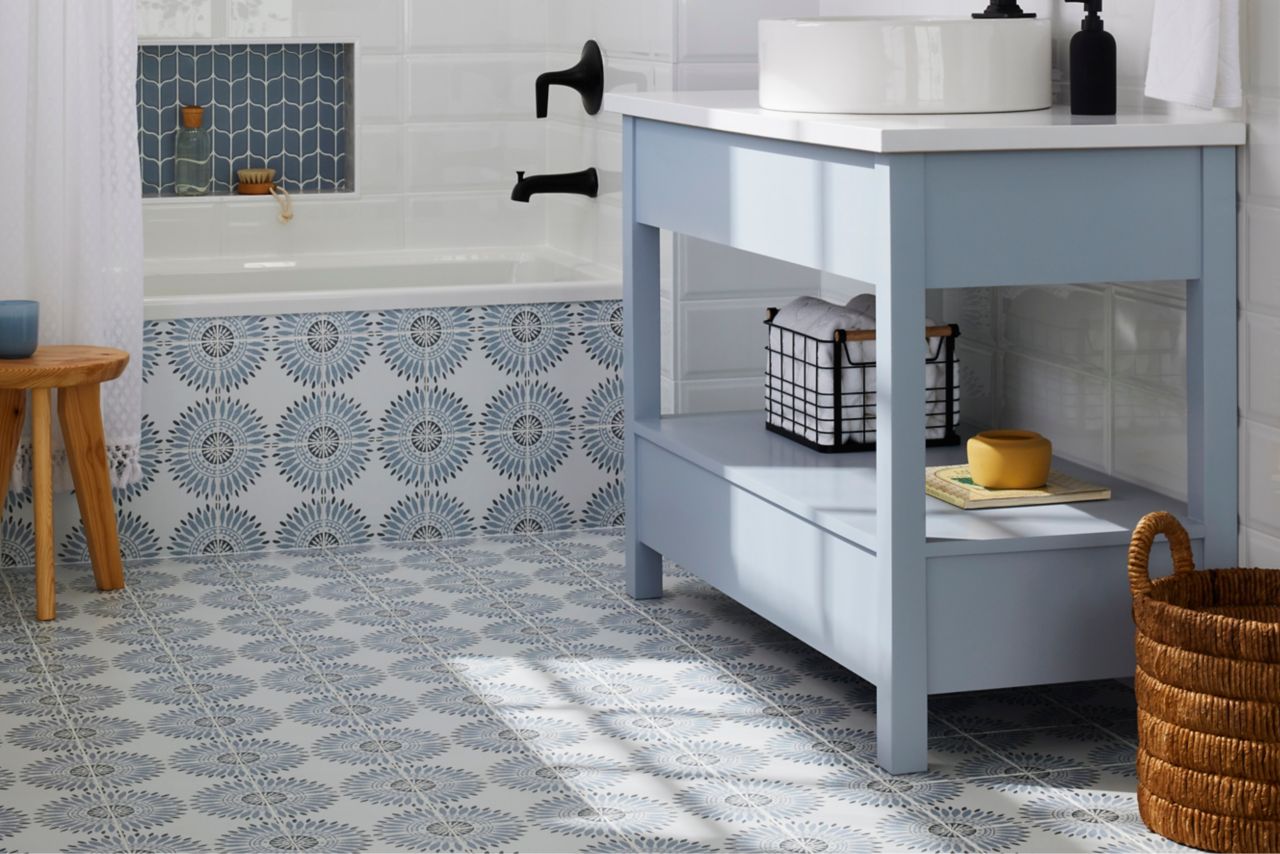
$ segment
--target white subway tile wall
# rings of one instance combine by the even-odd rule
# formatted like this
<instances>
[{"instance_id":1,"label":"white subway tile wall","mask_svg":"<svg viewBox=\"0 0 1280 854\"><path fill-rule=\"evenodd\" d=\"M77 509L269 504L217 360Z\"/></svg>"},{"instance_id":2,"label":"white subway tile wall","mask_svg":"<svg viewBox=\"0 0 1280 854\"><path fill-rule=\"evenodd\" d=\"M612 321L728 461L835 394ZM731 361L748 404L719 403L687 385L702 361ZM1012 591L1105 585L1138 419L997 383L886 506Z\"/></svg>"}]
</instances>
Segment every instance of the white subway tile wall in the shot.
<instances>
[{"instance_id":1,"label":"white subway tile wall","mask_svg":"<svg viewBox=\"0 0 1280 854\"><path fill-rule=\"evenodd\" d=\"M336 36L359 43L354 92L358 125L354 198L328 199L322 207L300 203L293 224L276 223L271 205L238 201L210 205L146 206L146 250L149 257L247 257L305 253L480 246L535 246L547 243L547 205L518 206L506 201L516 170L542 171L547 161L547 128L534 119L534 78L549 67L550 0L346 0L263 0L254 3L214 0L139 0L140 37L159 39Z\"/></svg>"},{"instance_id":2,"label":"white subway tile wall","mask_svg":"<svg viewBox=\"0 0 1280 854\"><path fill-rule=\"evenodd\" d=\"M1280 352L1280 96L1280 5L1268 0L1244 0L1245 74L1250 140L1242 159L1242 271L1241 404L1243 417L1241 446L1242 534L1242 562L1280 567L1280 444L1280 386L1275 368Z\"/></svg>"},{"instance_id":3,"label":"white subway tile wall","mask_svg":"<svg viewBox=\"0 0 1280 854\"><path fill-rule=\"evenodd\" d=\"M822 279L816 272L681 236L673 242L674 297L663 304L671 336L666 381L667 410L685 413L740 410L762 408L764 393L763 319L766 307L784 304L797 295L819 291ZM765 17L818 15L819 0L677 0L675 7L675 51L670 72L671 88L682 90L750 90L757 85L757 21Z\"/></svg>"}]
</instances>

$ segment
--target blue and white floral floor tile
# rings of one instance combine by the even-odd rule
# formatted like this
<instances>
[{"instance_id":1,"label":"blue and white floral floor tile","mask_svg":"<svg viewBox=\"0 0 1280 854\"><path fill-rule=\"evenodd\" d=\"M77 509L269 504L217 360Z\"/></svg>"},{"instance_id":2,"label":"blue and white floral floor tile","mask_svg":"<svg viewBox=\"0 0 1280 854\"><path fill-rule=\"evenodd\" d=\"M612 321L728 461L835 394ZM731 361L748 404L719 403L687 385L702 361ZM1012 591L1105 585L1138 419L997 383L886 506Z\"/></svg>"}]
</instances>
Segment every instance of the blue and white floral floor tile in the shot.
<instances>
[{"instance_id":1,"label":"blue and white floral floor tile","mask_svg":"<svg viewBox=\"0 0 1280 854\"><path fill-rule=\"evenodd\" d=\"M587 852L1162 851L1175 847L1145 832L1134 803L1131 688L1117 682L939 697L932 708L931 770L892 778L874 766L874 689L672 566L665 599L636 603L622 593L621 537L614 531L259 554L229 559L142 561L129 566L126 591L98 593L85 566L60 567L59 620L34 622L30 570L4 569L0 581L0 847L21 851L466 851Z\"/></svg>"}]
</instances>

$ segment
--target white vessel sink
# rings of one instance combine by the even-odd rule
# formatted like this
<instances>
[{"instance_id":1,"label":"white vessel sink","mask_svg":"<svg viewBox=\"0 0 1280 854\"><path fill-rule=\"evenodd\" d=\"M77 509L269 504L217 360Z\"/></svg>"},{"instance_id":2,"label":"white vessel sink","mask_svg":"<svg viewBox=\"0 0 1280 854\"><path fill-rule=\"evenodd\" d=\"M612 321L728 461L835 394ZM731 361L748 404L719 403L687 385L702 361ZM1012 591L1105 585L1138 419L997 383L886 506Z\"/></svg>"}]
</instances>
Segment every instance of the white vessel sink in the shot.
<instances>
[{"instance_id":1,"label":"white vessel sink","mask_svg":"<svg viewBox=\"0 0 1280 854\"><path fill-rule=\"evenodd\" d=\"M888 17L761 20L760 25L760 103L764 109L816 113L892 114L1009 112L1043 109L1051 105L1051 21L1042 18L1000 19Z\"/></svg>"}]
</instances>

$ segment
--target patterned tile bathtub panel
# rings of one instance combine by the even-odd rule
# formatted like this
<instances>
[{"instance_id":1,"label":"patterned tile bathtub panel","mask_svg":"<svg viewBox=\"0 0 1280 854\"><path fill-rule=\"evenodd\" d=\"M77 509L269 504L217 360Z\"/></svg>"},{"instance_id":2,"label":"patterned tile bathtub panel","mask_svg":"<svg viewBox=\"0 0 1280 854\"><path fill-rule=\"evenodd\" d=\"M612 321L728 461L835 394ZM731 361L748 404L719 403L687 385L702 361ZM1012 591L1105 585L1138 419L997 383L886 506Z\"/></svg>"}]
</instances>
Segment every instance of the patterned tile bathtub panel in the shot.
<instances>
[{"instance_id":1,"label":"patterned tile bathtub panel","mask_svg":"<svg viewBox=\"0 0 1280 854\"><path fill-rule=\"evenodd\" d=\"M129 558L342 546L374 540L423 541L485 533L500 535L616 525L623 520L621 476L622 458L621 308L617 301L352 313L194 319L147 323L144 359L144 480L117 495L122 541ZM34 563L29 497L13 495L0 532L0 564L23 565ZM63 561L84 561L88 554L73 501L64 496L59 507L59 555Z\"/></svg>"},{"instance_id":2,"label":"patterned tile bathtub panel","mask_svg":"<svg viewBox=\"0 0 1280 854\"><path fill-rule=\"evenodd\" d=\"M206 106L205 127L211 129L214 151L214 193L232 192L237 169L265 165L277 170L278 182L291 191L339 191L349 189L348 161L350 122L349 72L350 46L341 44L207 45L201 46L145 45L139 47L137 84L140 152L144 196L175 194L174 158L180 107L188 103Z\"/></svg>"}]
</instances>

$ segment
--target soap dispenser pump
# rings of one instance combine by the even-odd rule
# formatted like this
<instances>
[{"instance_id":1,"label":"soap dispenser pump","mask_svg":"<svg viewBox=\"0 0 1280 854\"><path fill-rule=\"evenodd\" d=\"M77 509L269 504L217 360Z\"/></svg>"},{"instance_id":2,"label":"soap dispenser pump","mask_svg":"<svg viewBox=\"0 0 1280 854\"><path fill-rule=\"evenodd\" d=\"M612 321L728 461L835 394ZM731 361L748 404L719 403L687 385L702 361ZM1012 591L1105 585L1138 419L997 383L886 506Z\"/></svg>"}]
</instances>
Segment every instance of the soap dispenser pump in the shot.
<instances>
[{"instance_id":1,"label":"soap dispenser pump","mask_svg":"<svg viewBox=\"0 0 1280 854\"><path fill-rule=\"evenodd\" d=\"M1101 16L1102 0L1066 0L1083 3L1086 13L1081 30L1073 36L1070 45L1070 80L1071 112L1076 115L1110 116L1117 113L1117 46L1113 35L1105 30Z\"/></svg>"}]
</instances>

